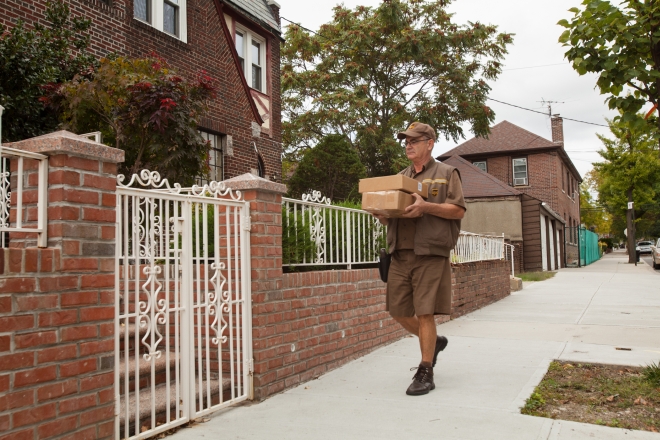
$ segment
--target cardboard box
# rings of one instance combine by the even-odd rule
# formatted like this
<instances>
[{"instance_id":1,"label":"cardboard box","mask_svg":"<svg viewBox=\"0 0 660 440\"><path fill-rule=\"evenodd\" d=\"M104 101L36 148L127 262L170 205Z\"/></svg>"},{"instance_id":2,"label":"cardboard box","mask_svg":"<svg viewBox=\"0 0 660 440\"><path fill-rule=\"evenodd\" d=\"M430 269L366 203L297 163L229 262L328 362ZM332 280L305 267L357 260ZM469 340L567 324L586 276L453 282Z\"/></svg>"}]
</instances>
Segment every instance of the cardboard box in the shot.
<instances>
[{"instance_id":1,"label":"cardboard box","mask_svg":"<svg viewBox=\"0 0 660 440\"><path fill-rule=\"evenodd\" d=\"M414 203L414 197L410 194L397 190L388 191L366 192L362 194L362 209L375 214L384 215L387 217L399 217L404 213L406 208Z\"/></svg>"},{"instance_id":2,"label":"cardboard box","mask_svg":"<svg viewBox=\"0 0 660 440\"><path fill-rule=\"evenodd\" d=\"M397 175L378 177L375 178L361 179L359 183L359 192L362 193L383 191L396 190L403 191L410 194L416 193L427 199L428 195L428 185L405 176L398 174Z\"/></svg>"}]
</instances>

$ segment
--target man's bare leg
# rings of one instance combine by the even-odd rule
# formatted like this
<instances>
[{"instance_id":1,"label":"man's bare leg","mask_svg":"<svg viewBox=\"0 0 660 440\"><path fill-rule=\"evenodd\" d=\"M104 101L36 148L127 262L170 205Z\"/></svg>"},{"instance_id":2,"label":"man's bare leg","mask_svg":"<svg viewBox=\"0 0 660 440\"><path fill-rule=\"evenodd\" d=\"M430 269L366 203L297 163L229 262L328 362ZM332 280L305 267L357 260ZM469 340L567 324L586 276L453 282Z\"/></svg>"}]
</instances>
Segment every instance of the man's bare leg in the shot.
<instances>
[{"instance_id":1,"label":"man's bare leg","mask_svg":"<svg viewBox=\"0 0 660 440\"><path fill-rule=\"evenodd\" d=\"M433 359L437 337L437 332L435 320L433 315L423 315L419 317L392 317L398 322L409 332L419 337L420 347L422 355L422 362L427 363L431 366Z\"/></svg>"}]
</instances>

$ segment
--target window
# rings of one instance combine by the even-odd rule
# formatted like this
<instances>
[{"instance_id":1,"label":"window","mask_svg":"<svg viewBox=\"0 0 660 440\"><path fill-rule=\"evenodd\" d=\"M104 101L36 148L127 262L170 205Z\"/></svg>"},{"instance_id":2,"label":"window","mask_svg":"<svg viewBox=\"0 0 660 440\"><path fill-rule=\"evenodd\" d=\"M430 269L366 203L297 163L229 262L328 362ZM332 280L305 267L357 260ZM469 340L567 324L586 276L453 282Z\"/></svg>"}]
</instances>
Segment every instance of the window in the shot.
<instances>
[{"instance_id":1,"label":"window","mask_svg":"<svg viewBox=\"0 0 660 440\"><path fill-rule=\"evenodd\" d=\"M239 61L247 82L250 87L264 93L266 92L265 82L266 48L266 44L265 40L245 29L237 28L235 36L235 43Z\"/></svg>"},{"instance_id":2,"label":"window","mask_svg":"<svg viewBox=\"0 0 660 440\"><path fill-rule=\"evenodd\" d=\"M485 161L477 161L473 162L473 165L481 169L482 171L487 172L487 162Z\"/></svg>"},{"instance_id":3,"label":"window","mask_svg":"<svg viewBox=\"0 0 660 440\"><path fill-rule=\"evenodd\" d=\"M222 141L221 143L222 136L209 133L208 132L200 131L202 138L206 140L209 144L208 160L207 164L209 169L208 175L208 179L203 179L201 178L197 179L198 184L202 185L212 181L220 181L224 180L223 168L224 162L222 148Z\"/></svg>"},{"instance_id":4,"label":"window","mask_svg":"<svg viewBox=\"0 0 660 440\"><path fill-rule=\"evenodd\" d=\"M180 39L185 42L187 41L186 12L186 0L133 0L133 15L135 19L142 21L159 30Z\"/></svg>"},{"instance_id":5,"label":"window","mask_svg":"<svg viewBox=\"0 0 660 440\"><path fill-rule=\"evenodd\" d=\"M528 185L528 177L527 162L527 158L517 158L513 160L513 168L514 186Z\"/></svg>"}]
</instances>

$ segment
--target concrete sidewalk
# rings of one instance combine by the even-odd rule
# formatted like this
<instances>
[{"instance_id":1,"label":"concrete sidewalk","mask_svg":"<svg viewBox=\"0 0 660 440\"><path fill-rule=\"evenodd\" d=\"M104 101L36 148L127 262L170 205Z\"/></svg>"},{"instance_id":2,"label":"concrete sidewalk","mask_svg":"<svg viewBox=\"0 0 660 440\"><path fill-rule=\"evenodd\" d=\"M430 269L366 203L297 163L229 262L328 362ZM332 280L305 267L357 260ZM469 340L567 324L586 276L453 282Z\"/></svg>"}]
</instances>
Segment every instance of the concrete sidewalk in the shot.
<instances>
[{"instance_id":1,"label":"concrete sidewalk","mask_svg":"<svg viewBox=\"0 0 660 440\"><path fill-rule=\"evenodd\" d=\"M660 440L660 434L547 419L521 415L519 409L544 375L552 359L632 365L640 365L660 360L660 280L647 264L627 265L624 253L613 253L587 268L561 270L553 279L533 284L503 300L466 316L439 326L439 333L449 336L449 345L441 355L435 370L436 389L426 396L411 397L404 395L419 360L417 338L405 338L312 381L261 402L234 407L218 413L207 422L183 429L170 438L178 440L199 439L444 439L496 440L641 439ZM632 351L619 351L615 347L626 347Z\"/></svg>"}]
</instances>

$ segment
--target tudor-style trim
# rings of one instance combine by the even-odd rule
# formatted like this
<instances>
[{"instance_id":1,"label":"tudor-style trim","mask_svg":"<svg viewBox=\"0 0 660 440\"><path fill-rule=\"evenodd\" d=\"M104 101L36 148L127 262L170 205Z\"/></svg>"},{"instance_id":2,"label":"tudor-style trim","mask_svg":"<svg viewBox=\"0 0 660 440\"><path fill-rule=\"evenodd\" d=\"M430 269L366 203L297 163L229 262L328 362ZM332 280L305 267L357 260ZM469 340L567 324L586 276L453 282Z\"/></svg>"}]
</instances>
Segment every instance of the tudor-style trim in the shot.
<instances>
[{"instance_id":1,"label":"tudor-style trim","mask_svg":"<svg viewBox=\"0 0 660 440\"><path fill-rule=\"evenodd\" d=\"M215 0L216 2L220 1L223 5L227 5L228 9L224 9L224 13L239 21L242 21L248 23L251 29L258 34L265 38L272 37L284 42L284 38L279 34L263 26L263 25L256 21L246 14L244 15L240 13L234 5L228 3L221 0Z\"/></svg>"},{"instance_id":2,"label":"tudor-style trim","mask_svg":"<svg viewBox=\"0 0 660 440\"><path fill-rule=\"evenodd\" d=\"M249 86L240 66L240 62L237 54L233 37L230 32L224 17L223 6L225 5L219 1L221 0L214 0L214 2L216 9L226 40L230 47L230 52L237 72L239 76L254 116L256 121L259 125L263 125L264 121L259 113L250 91L252 90Z\"/></svg>"}]
</instances>

